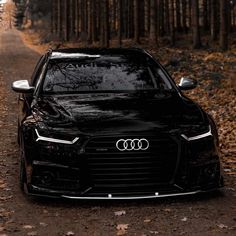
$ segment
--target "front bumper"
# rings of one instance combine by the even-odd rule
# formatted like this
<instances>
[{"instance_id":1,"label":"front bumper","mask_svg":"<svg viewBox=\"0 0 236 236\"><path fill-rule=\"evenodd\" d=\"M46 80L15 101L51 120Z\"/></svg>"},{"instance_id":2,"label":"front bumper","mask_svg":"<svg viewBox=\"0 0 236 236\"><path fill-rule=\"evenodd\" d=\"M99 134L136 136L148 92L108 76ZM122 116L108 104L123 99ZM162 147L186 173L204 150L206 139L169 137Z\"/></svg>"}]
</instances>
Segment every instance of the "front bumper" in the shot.
<instances>
[{"instance_id":1,"label":"front bumper","mask_svg":"<svg viewBox=\"0 0 236 236\"><path fill-rule=\"evenodd\" d=\"M202 192L206 192L223 187L223 178L221 175L221 170L220 163L213 137L208 137L201 140L190 142L163 135L156 139L156 136L149 136L148 139L152 148L147 152L115 152L110 148L111 137L92 139L86 147L85 151L78 153L76 144L68 150L61 145L48 152L48 147L42 146L38 144L36 153L32 147L28 152L26 163L28 163L27 172L27 190L29 195L33 195L51 197L60 197L74 199L144 199L196 194ZM101 147L101 141L107 145Z\"/></svg>"},{"instance_id":2,"label":"front bumper","mask_svg":"<svg viewBox=\"0 0 236 236\"><path fill-rule=\"evenodd\" d=\"M42 163L38 161L34 163L34 170L37 170L36 165L42 169L46 175L50 173L48 168L52 169L54 173L58 173L59 169L63 173L66 169L67 179L62 180L58 179L58 184L56 181L49 183L34 181L34 184L30 183L26 184L28 194L34 196L38 196L74 199L95 199L99 200L108 199L112 199L116 200L123 199L138 199L161 198L166 197L190 195L207 192L218 189L224 186L223 178L220 174L220 167L218 163L209 164L199 167L193 167L189 172L189 177L181 176L181 179L177 178L175 183L151 185L149 187L143 188L137 185L137 188L133 188L128 192L126 188L122 193L120 190L111 192L107 191L107 189L97 188L91 185L89 181L82 183L75 178L71 178L74 174L79 173L78 169L57 165L50 163ZM49 181L49 178L44 178ZM42 175L41 181L43 179Z\"/></svg>"}]
</instances>

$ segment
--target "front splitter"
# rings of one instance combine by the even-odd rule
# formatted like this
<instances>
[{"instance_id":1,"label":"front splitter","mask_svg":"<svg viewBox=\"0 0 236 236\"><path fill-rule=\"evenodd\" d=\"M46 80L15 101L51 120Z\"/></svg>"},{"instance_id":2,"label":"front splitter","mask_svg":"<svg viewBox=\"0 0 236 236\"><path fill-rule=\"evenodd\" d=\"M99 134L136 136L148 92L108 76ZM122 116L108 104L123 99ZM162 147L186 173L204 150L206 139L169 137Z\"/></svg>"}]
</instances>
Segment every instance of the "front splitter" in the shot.
<instances>
[{"instance_id":1,"label":"front splitter","mask_svg":"<svg viewBox=\"0 0 236 236\"><path fill-rule=\"evenodd\" d=\"M197 190L199 191L186 192L182 193L168 194L160 194L156 193L152 195L145 196L127 197L121 197L113 196L110 194L107 195L107 197L92 197L88 196L80 197L75 196L61 195L62 198L64 198L78 200L83 200L81 199L88 200L127 200L148 199L160 198L171 197L181 196L192 195L200 193L208 192L209 191L205 191ZM213 191L212 189L211 191Z\"/></svg>"}]
</instances>

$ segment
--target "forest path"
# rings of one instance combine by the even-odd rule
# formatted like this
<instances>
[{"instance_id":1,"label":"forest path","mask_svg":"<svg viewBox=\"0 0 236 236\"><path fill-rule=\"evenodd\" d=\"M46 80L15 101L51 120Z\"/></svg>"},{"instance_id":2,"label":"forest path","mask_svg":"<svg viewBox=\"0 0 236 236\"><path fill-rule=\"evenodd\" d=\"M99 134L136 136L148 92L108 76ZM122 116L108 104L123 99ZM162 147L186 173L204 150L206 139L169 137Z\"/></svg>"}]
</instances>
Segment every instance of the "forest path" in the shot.
<instances>
[{"instance_id":1,"label":"forest path","mask_svg":"<svg viewBox=\"0 0 236 236\"><path fill-rule=\"evenodd\" d=\"M52 199L43 200L27 198L20 192L18 181L19 171L18 148L16 140L17 100L17 95L12 92L10 88L12 81L20 79L29 79L39 55L25 46L22 42L18 32L14 30L0 31L0 235L15 235L19 236L24 235L60 235L99 235L103 236L110 235L181 235L236 235L236 193L229 187L222 193L215 193L197 196L181 197L177 198L139 201L102 201L97 202L56 200ZM118 216L114 215L116 211L125 211L125 214ZM126 230L117 229L118 224L120 229L128 227Z\"/></svg>"}]
</instances>

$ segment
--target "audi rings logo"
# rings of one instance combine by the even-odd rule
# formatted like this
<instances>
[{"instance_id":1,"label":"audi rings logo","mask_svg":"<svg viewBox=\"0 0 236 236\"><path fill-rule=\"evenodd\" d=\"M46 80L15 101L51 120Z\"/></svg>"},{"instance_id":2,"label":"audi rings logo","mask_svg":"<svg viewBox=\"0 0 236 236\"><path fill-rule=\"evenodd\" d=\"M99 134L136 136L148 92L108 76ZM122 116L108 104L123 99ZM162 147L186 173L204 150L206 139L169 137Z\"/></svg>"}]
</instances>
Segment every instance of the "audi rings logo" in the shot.
<instances>
[{"instance_id":1,"label":"audi rings logo","mask_svg":"<svg viewBox=\"0 0 236 236\"><path fill-rule=\"evenodd\" d=\"M147 139L143 138L141 139L121 139L116 142L116 146L119 151L136 151L140 150L144 151L148 149L149 147L149 143Z\"/></svg>"}]
</instances>

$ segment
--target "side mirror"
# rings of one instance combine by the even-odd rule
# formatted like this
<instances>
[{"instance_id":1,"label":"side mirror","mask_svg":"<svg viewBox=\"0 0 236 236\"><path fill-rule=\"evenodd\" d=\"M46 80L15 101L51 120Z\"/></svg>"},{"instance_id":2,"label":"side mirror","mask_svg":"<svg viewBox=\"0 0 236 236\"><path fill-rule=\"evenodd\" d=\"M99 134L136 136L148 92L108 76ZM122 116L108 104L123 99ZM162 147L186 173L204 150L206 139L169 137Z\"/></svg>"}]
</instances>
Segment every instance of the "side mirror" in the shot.
<instances>
[{"instance_id":1,"label":"side mirror","mask_svg":"<svg viewBox=\"0 0 236 236\"><path fill-rule=\"evenodd\" d=\"M12 83L12 90L19 93L33 93L35 88L29 85L29 84L28 80L19 80Z\"/></svg>"},{"instance_id":2,"label":"side mirror","mask_svg":"<svg viewBox=\"0 0 236 236\"><path fill-rule=\"evenodd\" d=\"M182 77L178 86L181 90L190 90L196 88L197 84L197 81L196 80L184 77Z\"/></svg>"}]
</instances>

